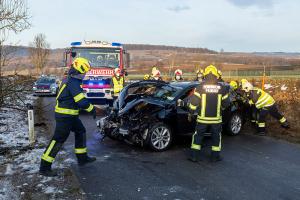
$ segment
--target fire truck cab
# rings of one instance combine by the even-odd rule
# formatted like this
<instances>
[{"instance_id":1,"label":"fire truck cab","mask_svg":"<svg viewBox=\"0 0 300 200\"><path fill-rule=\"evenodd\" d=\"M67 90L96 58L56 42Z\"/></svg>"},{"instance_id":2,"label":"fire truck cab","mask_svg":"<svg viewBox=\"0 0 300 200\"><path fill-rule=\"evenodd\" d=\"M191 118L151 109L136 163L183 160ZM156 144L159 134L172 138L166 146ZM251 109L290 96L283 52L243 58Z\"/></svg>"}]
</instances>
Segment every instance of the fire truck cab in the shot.
<instances>
[{"instance_id":1,"label":"fire truck cab","mask_svg":"<svg viewBox=\"0 0 300 200\"><path fill-rule=\"evenodd\" d=\"M89 60L91 65L91 69L86 75L83 81L82 87L87 98L91 99L112 100L112 92L111 83L115 68L121 68L122 76L126 75L126 68L129 67L129 55L123 48L122 44L113 42L113 43L106 42L102 41L84 41L82 42L72 42L70 48L66 49L64 57L65 66L70 67L73 60L77 57L83 57Z\"/></svg>"}]
</instances>

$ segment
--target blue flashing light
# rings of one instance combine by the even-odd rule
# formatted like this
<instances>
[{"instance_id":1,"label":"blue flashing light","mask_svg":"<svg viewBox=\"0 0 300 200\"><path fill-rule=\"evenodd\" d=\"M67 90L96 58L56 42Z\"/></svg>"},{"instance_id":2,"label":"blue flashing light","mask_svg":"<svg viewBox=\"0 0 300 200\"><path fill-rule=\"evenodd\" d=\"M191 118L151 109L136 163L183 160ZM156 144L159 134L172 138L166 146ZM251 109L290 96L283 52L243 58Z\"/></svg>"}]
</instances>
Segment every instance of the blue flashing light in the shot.
<instances>
[{"instance_id":1,"label":"blue flashing light","mask_svg":"<svg viewBox=\"0 0 300 200\"><path fill-rule=\"evenodd\" d=\"M98 83L99 86L103 86L103 83L101 82Z\"/></svg>"},{"instance_id":2,"label":"blue flashing light","mask_svg":"<svg viewBox=\"0 0 300 200\"><path fill-rule=\"evenodd\" d=\"M77 46L82 44L82 42L73 42L72 41L71 46Z\"/></svg>"},{"instance_id":3,"label":"blue flashing light","mask_svg":"<svg viewBox=\"0 0 300 200\"><path fill-rule=\"evenodd\" d=\"M123 46L121 45L123 44L114 42L113 41L112 46L119 46L117 47Z\"/></svg>"},{"instance_id":4,"label":"blue flashing light","mask_svg":"<svg viewBox=\"0 0 300 200\"><path fill-rule=\"evenodd\" d=\"M93 83L91 82L90 81L88 85L90 86L93 86Z\"/></svg>"}]
</instances>

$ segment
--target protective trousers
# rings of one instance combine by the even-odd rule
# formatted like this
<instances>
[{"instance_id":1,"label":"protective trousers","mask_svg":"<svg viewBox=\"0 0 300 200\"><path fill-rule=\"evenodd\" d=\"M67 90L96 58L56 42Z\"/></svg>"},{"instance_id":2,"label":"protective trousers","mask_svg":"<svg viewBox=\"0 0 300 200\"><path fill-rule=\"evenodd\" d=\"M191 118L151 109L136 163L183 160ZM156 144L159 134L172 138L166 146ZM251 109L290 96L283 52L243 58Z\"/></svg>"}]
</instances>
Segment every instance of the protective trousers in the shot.
<instances>
[{"instance_id":1,"label":"protective trousers","mask_svg":"<svg viewBox=\"0 0 300 200\"><path fill-rule=\"evenodd\" d=\"M77 157L79 157L86 156L87 152L86 145L86 130L81 121L78 117L69 117L67 118L56 118L56 126L54 134L42 157L41 164L41 168L47 168L45 169L51 168L51 165L55 158L55 157L61 148L63 144L67 139L71 131L75 133L75 153Z\"/></svg>"},{"instance_id":2,"label":"protective trousers","mask_svg":"<svg viewBox=\"0 0 300 200\"><path fill-rule=\"evenodd\" d=\"M220 124L209 124L197 123L196 130L195 134L193 135L191 148L195 150L201 150L201 146L204 138L205 133L211 132L212 143L211 150L214 152L220 152L221 150L221 137L222 125Z\"/></svg>"},{"instance_id":3,"label":"protective trousers","mask_svg":"<svg viewBox=\"0 0 300 200\"><path fill-rule=\"evenodd\" d=\"M265 132L265 128L266 124L265 123L267 114L270 113L270 115L276 119L282 124L287 121L286 120L286 119L278 110L276 103L269 107L265 107L259 110L258 111L258 132Z\"/></svg>"}]
</instances>

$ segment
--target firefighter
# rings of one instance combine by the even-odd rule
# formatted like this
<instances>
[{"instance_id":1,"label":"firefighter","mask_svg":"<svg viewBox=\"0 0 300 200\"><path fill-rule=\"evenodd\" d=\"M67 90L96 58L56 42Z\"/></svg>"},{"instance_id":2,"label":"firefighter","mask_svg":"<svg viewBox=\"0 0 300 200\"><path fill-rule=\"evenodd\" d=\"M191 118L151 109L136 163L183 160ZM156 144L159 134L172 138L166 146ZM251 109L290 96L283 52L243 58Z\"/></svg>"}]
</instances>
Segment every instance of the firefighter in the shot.
<instances>
[{"instance_id":1,"label":"firefighter","mask_svg":"<svg viewBox=\"0 0 300 200\"><path fill-rule=\"evenodd\" d=\"M149 80L150 79L150 75L149 74L145 74L143 80Z\"/></svg>"},{"instance_id":2,"label":"firefighter","mask_svg":"<svg viewBox=\"0 0 300 200\"><path fill-rule=\"evenodd\" d=\"M117 67L114 71L114 77L113 75L112 80L111 84L112 82L113 94L113 98L116 99L119 95L119 94L123 88L124 86L124 78L121 74L121 70L118 68Z\"/></svg>"},{"instance_id":3,"label":"firefighter","mask_svg":"<svg viewBox=\"0 0 300 200\"><path fill-rule=\"evenodd\" d=\"M199 112L197 118L196 132L193 136L192 140L191 149L191 153L188 159L196 163L198 160L198 154L201 149L204 134L211 130L212 138L211 157L211 161L214 162L222 160L220 155L221 147L222 114L221 111L229 106L230 101L228 97L229 97L228 89L224 86L218 82L219 75L216 66L211 65L206 67L203 74L205 79L195 89L190 101L189 106L190 111L189 116L189 121L191 121L192 113L199 108Z\"/></svg>"},{"instance_id":4,"label":"firefighter","mask_svg":"<svg viewBox=\"0 0 300 200\"><path fill-rule=\"evenodd\" d=\"M157 69L153 71L152 70L152 75L150 79L153 80L162 81L161 74L159 70Z\"/></svg>"},{"instance_id":5,"label":"firefighter","mask_svg":"<svg viewBox=\"0 0 300 200\"><path fill-rule=\"evenodd\" d=\"M84 77L85 73L90 70L90 65L88 61L84 58L78 58L75 59L68 73L68 76L62 80L56 100L55 113L56 126L55 131L50 143L47 147L41 158L40 170L40 174L46 176L57 176L56 172L51 170L51 166L57 154L68 137L71 131L75 133L75 152L79 165L83 165L87 163L95 161L96 158L87 156L86 137L86 131L84 126L79 118L79 108L93 114L94 120L96 117L96 108L86 99L80 86Z\"/></svg>"},{"instance_id":6,"label":"firefighter","mask_svg":"<svg viewBox=\"0 0 300 200\"><path fill-rule=\"evenodd\" d=\"M178 81L183 81L183 77L182 76L183 74L182 70L178 69L176 71L175 69L174 76L174 81L180 82Z\"/></svg>"},{"instance_id":7,"label":"firefighter","mask_svg":"<svg viewBox=\"0 0 300 200\"><path fill-rule=\"evenodd\" d=\"M197 81L202 82L203 80L203 71L204 70L200 69L196 71L196 75L197 75L194 81Z\"/></svg>"},{"instance_id":8,"label":"firefighter","mask_svg":"<svg viewBox=\"0 0 300 200\"><path fill-rule=\"evenodd\" d=\"M246 92L249 99L249 103L250 105L254 105L257 110L257 126L258 134L263 136L264 134L265 136L265 125L266 117L269 112L271 116L272 116L278 120L283 128L289 128L289 124L287 120L278 110L277 105L275 101L271 95L264 91L258 88L254 87L253 86L250 82L246 81L245 80L242 84L242 89Z\"/></svg>"}]
</instances>

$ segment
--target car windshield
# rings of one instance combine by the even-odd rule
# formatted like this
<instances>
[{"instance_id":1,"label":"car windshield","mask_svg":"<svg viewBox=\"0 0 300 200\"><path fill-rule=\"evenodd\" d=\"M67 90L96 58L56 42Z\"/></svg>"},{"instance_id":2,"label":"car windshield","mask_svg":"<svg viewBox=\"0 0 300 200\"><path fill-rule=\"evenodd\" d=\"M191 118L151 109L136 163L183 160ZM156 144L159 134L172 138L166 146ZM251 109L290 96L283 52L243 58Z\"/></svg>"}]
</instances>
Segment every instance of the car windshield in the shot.
<instances>
[{"instance_id":1,"label":"car windshield","mask_svg":"<svg viewBox=\"0 0 300 200\"><path fill-rule=\"evenodd\" d=\"M92 67L95 68L109 67L114 68L119 67L120 63L120 55L121 49L117 48L73 48L72 51L76 53L76 57L83 57L89 60Z\"/></svg>"},{"instance_id":2,"label":"car windshield","mask_svg":"<svg viewBox=\"0 0 300 200\"><path fill-rule=\"evenodd\" d=\"M130 88L128 91L128 95L142 95L145 97L150 97L155 98L166 101L172 101L177 95L180 92L181 88L177 87L172 87L168 85L161 85L151 84L147 84L145 85L139 86Z\"/></svg>"},{"instance_id":3,"label":"car windshield","mask_svg":"<svg viewBox=\"0 0 300 200\"><path fill-rule=\"evenodd\" d=\"M36 83L39 84L50 84L55 83L55 79L44 77L39 79L38 79Z\"/></svg>"}]
</instances>

